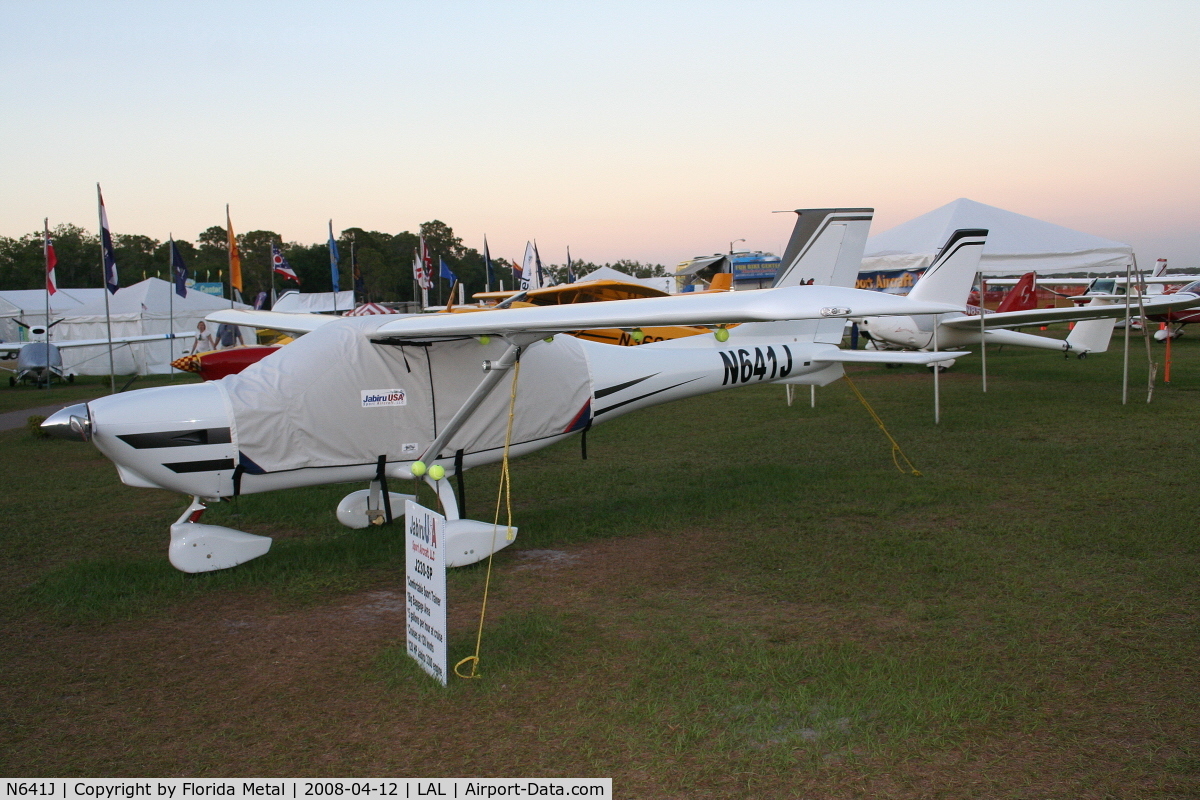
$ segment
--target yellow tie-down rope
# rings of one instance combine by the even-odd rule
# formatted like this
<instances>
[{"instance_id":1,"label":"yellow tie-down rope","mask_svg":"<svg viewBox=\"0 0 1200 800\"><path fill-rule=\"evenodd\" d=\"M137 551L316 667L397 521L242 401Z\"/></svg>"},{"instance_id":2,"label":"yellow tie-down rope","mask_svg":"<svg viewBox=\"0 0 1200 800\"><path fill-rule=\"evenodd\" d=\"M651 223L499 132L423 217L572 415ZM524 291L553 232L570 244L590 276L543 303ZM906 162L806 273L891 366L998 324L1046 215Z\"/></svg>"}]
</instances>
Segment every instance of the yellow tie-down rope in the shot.
<instances>
[{"instance_id":1,"label":"yellow tie-down rope","mask_svg":"<svg viewBox=\"0 0 1200 800\"><path fill-rule=\"evenodd\" d=\"M494 518L492 545L488 558L484 591L474 655L465 657L454 665L454 672L458 677L466 679L479 679L477 671L481 646L482 633L485 619L495 545L495 539L499 526L499 519L502 499L507 511L507 525L506 540L512 541L511 482L509 464L509 451L511 442L520 364L519 355L514 367L510 395L510 402L499 487ZM471 661L470 673L464 675L459 668Z\"/></svg>"},{"instance_id":2,"label":"yellow tie-down rope","mask_svg":"<svg viewBox=\"0 0 1200 800\"><path fill-rule=\"evenodd\" d=\"M923 474L917 469L903 452L898 444L887 429L884 423L851 379L848 374L844 374L844 380L869 413L872 418L888 439L892 447L892 456L894 464L901 473L907 473L919 477ZM899 462L902 458L905 467Z\"/></svg>"}]
</instances>

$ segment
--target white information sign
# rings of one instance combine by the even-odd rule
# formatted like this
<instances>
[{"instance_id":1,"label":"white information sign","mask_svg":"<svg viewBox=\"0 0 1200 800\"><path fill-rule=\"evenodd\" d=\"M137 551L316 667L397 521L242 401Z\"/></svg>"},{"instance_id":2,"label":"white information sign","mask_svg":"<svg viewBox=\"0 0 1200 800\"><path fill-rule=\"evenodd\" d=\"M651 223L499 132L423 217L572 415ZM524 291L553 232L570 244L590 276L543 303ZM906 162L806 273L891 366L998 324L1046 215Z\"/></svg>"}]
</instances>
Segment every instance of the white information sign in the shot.
<instances>
[{"instance_id":1,"label":"white information sign","mask_svg":"<svg viewBox=\"0 0 1200 800\"><path fill-rule=\"evenodd\" d=\"M412 501L407 499L405 510L407 652L430 675L446 686L447 676L445 517Z\"/></svg>"}]
</instances>

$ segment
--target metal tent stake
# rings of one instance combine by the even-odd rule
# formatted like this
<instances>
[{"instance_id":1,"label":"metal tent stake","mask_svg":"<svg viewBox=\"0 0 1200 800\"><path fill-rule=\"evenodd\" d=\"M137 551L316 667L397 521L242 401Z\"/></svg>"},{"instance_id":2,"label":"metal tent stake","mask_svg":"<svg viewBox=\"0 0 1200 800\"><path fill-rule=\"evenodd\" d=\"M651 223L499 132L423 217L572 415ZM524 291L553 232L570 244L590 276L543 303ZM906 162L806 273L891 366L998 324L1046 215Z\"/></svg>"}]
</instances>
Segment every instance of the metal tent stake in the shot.
<instances>
[{"instance_id":1,"label":"metal tent stake","mask_svg":"<svg viewBox=\"0 0 1200 800\"><path fill-rule=\"evenodd\" d=\"M984 317L986 312L985 303L986 290L985 283L981 271L977 275L979 287L980 331L980 347L982 374L982 392L987 393L986 337L986 329Z\"/></svg>"},{"instance_id":2,"label":"metal tent stake","mask_svg":"<svg viewBox=\"0 0 1200 800\"><path fill-rule=\"evenodd\" d=\"M937 361L933 362L934 386L934 410L935 424L940 424L940 367ZM934 314L933 327L933 342L935 354L939 352L938 333L939 315Z\"/></svg>"}]
</instances>

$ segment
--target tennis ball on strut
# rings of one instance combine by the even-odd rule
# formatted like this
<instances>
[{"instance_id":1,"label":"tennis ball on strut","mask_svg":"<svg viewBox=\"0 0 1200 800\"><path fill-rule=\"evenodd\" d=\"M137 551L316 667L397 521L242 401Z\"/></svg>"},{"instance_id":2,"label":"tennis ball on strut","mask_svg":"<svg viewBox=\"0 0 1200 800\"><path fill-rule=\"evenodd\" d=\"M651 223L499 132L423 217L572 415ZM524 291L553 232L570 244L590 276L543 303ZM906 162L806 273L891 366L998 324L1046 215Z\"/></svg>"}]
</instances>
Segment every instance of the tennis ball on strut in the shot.
<instances>
[{"instance_id":1,"label":"tennis ball on strut","mask_svg":"<svg viewBox=\"0 0 1200 800\"><path fill-rule=\"evenodd\" d=\"M429 477L436 481L439 481L445 477L445 469L440 465L435 464L428 468Z\"/></svg>"},{"instance_id":2,"label":"tennis ball on strut","mask_svg":"<svg viewBox=\"0 0 1200 800\"><path fill-rule=\"evenodd\" d=\"M425 474L427 469L426 465L421 461L416 461L411 465L410 470L412 475L419 478Z\"/></svg>"},{"instance_id":3,"label":"tennis ball on strut","mask_svg":"<svg viewBox=\"0 0 1200 800\"><path fill-rule=\"evenodd\" d=\"M730 335L728 330L725 328L717 328L714 333L716 340L720 342L724 342L728 340Z\"/></svg>"}]
</instances>

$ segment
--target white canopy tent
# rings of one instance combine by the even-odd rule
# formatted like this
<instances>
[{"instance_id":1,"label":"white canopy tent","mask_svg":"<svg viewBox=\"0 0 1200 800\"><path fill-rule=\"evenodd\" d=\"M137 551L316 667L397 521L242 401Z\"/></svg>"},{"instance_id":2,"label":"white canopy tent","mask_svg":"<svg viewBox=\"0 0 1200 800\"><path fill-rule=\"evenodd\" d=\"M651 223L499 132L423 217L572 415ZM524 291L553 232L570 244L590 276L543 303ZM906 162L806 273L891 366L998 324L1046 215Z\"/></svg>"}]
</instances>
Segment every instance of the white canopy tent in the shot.
<instances>
[{"instance_id":1,"label":"white canopy tent","mask_svg":"<svg viewBox=\"0 0 1200 800\"><path fill-rule=\"evenodd\" d=\"M231 308L230 301L189 288L186 298L174 293L174 284L154 277L121 289L109 298L113 337L171 332L172 307L175 332L193 332L206 315L216 310ZM194 339L186 339L115 345L113 351L116 374L165 374L170 372L170 361L191 351ZM51 340L107 339L107 329L103 294L56 316L64 320L53 328ZM88 375L109 375L108 346L68 348L62 352L64 370L69 373ZM240 328L244 342L255 342L255 331L250 328ZM237 303L232 307L246 309L248 305Z\"/></svg>"},{"instance_id":2,"label":"white canopy tent","mask_svg":"<svg viewBox=\"0 0 1200 800\"><path fill-rule=\"evenodd\" d=\"M1016 276L1032 271L1042 275L1070 273L1106 273L1123 270L1132 259L1132 249L1130 245L1081 232L964 198L961 198L868 239L861 271L872 272L925 269L953 232L958 229L981 228L989 231L980 264L981 272L991 276Z\"/></svg>"}]
</instances>

